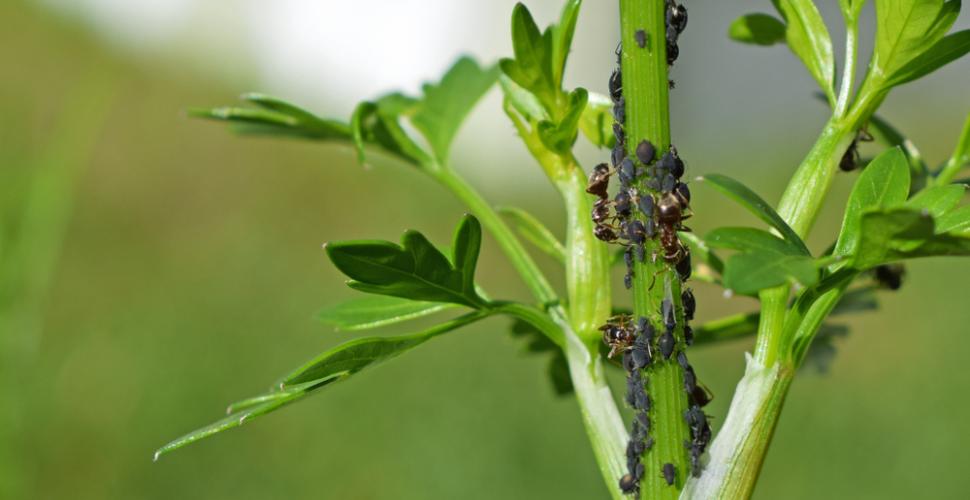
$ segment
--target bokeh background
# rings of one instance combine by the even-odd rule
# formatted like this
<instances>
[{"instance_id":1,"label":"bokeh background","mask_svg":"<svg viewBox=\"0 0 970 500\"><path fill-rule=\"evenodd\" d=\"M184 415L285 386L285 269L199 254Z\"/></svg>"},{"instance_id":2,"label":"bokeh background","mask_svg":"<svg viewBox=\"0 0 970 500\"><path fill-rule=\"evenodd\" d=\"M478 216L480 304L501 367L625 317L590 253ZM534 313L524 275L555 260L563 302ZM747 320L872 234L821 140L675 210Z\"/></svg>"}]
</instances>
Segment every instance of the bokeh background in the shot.
<instances>
[{"instance_id":1,"label":"bokeh background","mask_svg":"<svg viewBox=\"0 0 970 500\"><path fill-rule=\"evenodd\" d=\"M419 229L440 242L464 211L450 195L406 166L385 162L363 170L348 147L230 136L221 126L185 118L186 107L228 104L242 91L257 90L286 97L322 114L346 117L356 102L396 88L413 92L465 52L487 63L510 52L508 18L514 2L245 0L6 0L0 3L0 349L3 400L0 410L0 497L29 499L316 498L390 499L606 498L573 400L556 398L544 376L545 358L526 355L501 318L447 336L285 410L152 462L152 450L180 434L219 418L227 403L257 393L279 375L349 336L312 319L322 305L353 296L319 249L324 241L365 237L394 239L406 228ZM966 260L936 259L911 263L903 290L880 295L882 311L837 319L851 328L825 372L809 368L794 383L756 498L965 498L970 486L966 466L970 339ZM813 82L786 48L751 48L727 41L729 21L750 10L771 11L769 1L690 1L690 22L673 76L674 137L693 175L717 170L742 179L773 201L825 120L826 109L813 97ZM562 232L561 205L500 112L498 91L492 90L459 134L455 164L495 203L522 206ZM965 60L893 93L881 111L917 144L932 165L947 159L970 106L970 61ZM566 83L604 93L618 26L616 3L589 1L582 11ZM717 396L708 411L722 421L751 339L693 351L698 374ZM751 222L747 215L712 191L695 189L695 230ZM521 284L494 245L487 241L478 280L496 296L525 298ZM816 250L826 246L836 229L852 176L841 175L810 242ZM700 321L755 305L697 284ZM558 16L559 0L528 1L541 25ZM840 27L835 2L821 2L830 27ZM589 165L606 155L582 145L579 156ZM970 26L965 13L955 29ZM871 34L871 6L864 24Z\"/></svg>"}]
</instances>

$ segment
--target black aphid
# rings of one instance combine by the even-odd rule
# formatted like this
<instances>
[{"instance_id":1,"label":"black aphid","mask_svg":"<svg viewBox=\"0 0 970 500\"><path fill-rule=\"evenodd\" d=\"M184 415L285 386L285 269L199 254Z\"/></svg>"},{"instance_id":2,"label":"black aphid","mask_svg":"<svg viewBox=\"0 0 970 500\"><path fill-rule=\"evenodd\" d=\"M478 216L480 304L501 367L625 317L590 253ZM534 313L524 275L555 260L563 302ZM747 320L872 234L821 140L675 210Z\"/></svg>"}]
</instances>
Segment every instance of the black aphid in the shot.
<instances>
[{"instance_id":1,"label":"black aphid","mask_svg":"<svg viewBox=\"0 0 970 500\"><path fill-rule=\"evenodd\" d=\"M618 67L612 73L609 79L608 87L610 95L614 102L619 101L622 97L622 76L621 71Z\"/></svg>"},{"instance_id":2,"label":"black aphid","mask_svg":"<svg viewBox=\"0 0 970 500\"><path fill-rule=\"evenodd\" d=\"M683 330L684 339L687 346L692 346L694 339L694 334L693 330L691 326L685 324Z\"/></svg>"},{"instance_id":3,"label":"black aphid","mask_svg":"<svg viewBox=\"0 0 970 500\"><path fill-rule=\"evenodd\" d=\"M651 402L649 396L643 388L641 387L639 392L636 395L636 408L644 411L648 411L651 407Z\"/></svg>"},{"instance_id":4,"label":"black aphid","mask_svg":"<svg viewBox=\"0 0 970 500\"><path fill-rule=\"evenodd\" d=\"M678 363L682 368L686 369L690 366L688 360L684 351L679 351L677 355L677 359Z\"/></svg>"},{"instance_id":5,"label":"black aphid","mask_svg":"<svg viewBox=\"0 0 970 500\"><path fill-rule=\"evenodd\" d=\"M647 39L647 33L642 29L637 29L634 34L634 38L639 48L645 48Z\"/></svg>"},{"instance_id":6,"label":"black aphid","mask_svg":"<svg viewBox=\"0 0 970 500\"><path fill-rule=\"evenodd\" d=\"M625 289L629 290L630 289L632 288L633 284L633 280L634 276L633 272L627 272L624 276L623 280Z\"/></svg>"},{"instance_id":7,"label":"black aphid","mask_svg":"<svg viewBox=\"0 0 970 500\"><path fill-rule=\"evenodd\" d=\"M897 290L901 287L903 278L905 274L905 267L901 264L890 264L888 265L881 265L876 267L873 272L875 281L881 286L890 290Z\"/></svg>"},{"instance_id":8,"label":"black aphid","mask_svg":"<svg viewBox=\"0 0 970 500\"><path fill-rule=\"evenodd\" d=\"M641 244L645 242L646 234L645 228L642 222L638 220L633 220L626 225L626 235L630 242L636 244Z\"/></svg>"},{"instance_id":9,"label":"black aphid","mask_svg":"<svg viewBox=\"0 0 970 500\"><path fill-rule=\"evenodd\" d=\"M615 103L613 107L613 116L615 121L621 123L625 123L625 97L620 97Z\"/></svg>"},{"instance_id":10,"label":"black aphid","mask_svg":"<svg viewBox=\"0 0 970 500\"><path fill-rule=\"evenodd\" d=\"M624 262L628 270L633 268L634 263L633 256L633 247L628 247L623 251L623 256Z\"/></svg>"},{"instance_id":11,"label":"black aphid","mask_svg":"<svg viewBox=\"0 0 970 500\"><path fill-rule=\"evenodd\" d=\"M613 202L615 211L618 217L623 218L629 217L632 213L632 199L629 193L625 190L621 190L616 195Z\"/></svg>"},{"instance_id":12,"label":"black aphid","mask_svg":"<svg viewBox=\"0 0 970 500\"><path fill-rule=\"evenodd\" d=\"M685 30L688 18L687 14L687 10L684 5L674 4L668 10L666 14L666 24L668 28L672 28L679 34Z\"/></svg>"},{"instance_id":13,"label":"black aphid","mask_svg":"<svg viewBox=\"0 0 970 500\"><path fill-rule=\"evenodd\" d=\"M615 167L619 166L621 162L622 162L626 155L625 146L623 142L617 141L613 148L611 152L611 164Z\"/></svg>"},{"instance_id":14,"label":"black aphid","mask_svg":"<svg viewBox=\"0 0 970 500\"><path fill-rule=\"evenodd\" d=\"M650 426L650 422L648 413L644 412L637 412L635 419L635 421L639 424L640 428L644 430L645 434L649 432Z\"/></svg>"},{"instance_id":15,"label":"black aphid","mask_svg":"<svg viewBox=\"0 0 970 500\"><path fill-rule=\"evenodd\" d=\"M645 261L645 249L643 245L638 245L634 247L635 249L637 260L641 263ZM646 235L649 239L653 237L652 220L647 220L647 231Z\"/></svg>"},{"instance_id":16,"label":"black aphid","mask_svg":"<svg viewBox=\"0 0 970 500\"><path fill-rule=\"evenodd\" d=\"M644 140L637 145L636 154L638 160L645 165L652 163L655 158L656 151L654 146L651 142Z\"/></svg>"},{"instance_id":17,"label":"black aphid","mask_svg":"<svg viewBox=\"0 0 970 500\"><path fill-rule=\"evenodd\" d=\"M622 363L624 368L627 373L638 373L638 370L636 369L635 362L630 352L626 352L622 359Z\"/></svg>"},{"instance_id":18,"label":"black aphid","mask_svg":"<svg viewBox=\"0 0 970 500\"><path fill-rule=\"evenodd\" d=\"M639 197L638 202L638 207L643 215L648 219L652 219L654 208L654 199L651 195L645 194Z\"/></svg>"},{"instance_id":19,"label":"black aphid","mask_svg":"<svg viewBox=\"0 0 970 500\"><path fill-rule=\"evenodd\" d=\"M697 386L696 375L693 368L689 365L684 368L684 383L685 391L688 395L693 394Z\"/></svg>"},{"instance_id":20,"label":"black aphid","mask_svg":"<svg viewBox=\"0 0 970 500\"><path fill-rule=\"evenodd\" d=\"M675 43L671 44L668 40L667 47L667 61L668 65L672 65L675 62L679 55L679 46Z\"/></svg>"},{"instance_id":21,"label":"black aphid","mask_svg":"<svg viewBox=\"0 0 970 500\"><path fill-rule=\"evenodd\" d=\"M653 238L656 232L656 222L652 219L648 219L645 223L645 233L647 238ZM643 261L642 255L639 261Z\"/></svg>"},{"instance_id":22,"label":"black aphid","mask_svg":"<svg viewBox=\"0 0 970 500\"><path fill-rule=\"evenodd\" d=\"M634 365L638 369L644 368L650 364L652 360L650 348L648 344L641 342L639 337L634 343L631 353Z\"/></svg>"},{"instance_id":23,"label":"black aphid","mask_svg":"<svg viewBox=\"0 0 970 500\"><path fill-rule=\"evenodd\" d=\"M663 178L661 185L661 190L665 192L673 192L678 182L675 176L668 173Z\"/></svg>"},{"instance_id":24,"label":"black aphid","mask_svg":"<svg viewBox=\"0 0 970 500\"><path fill-rule=\"evenodd\" d=\"M630 158L624 158L620 164L618 171L618 176L622 185L629 186L635 179L637 174L635 165Z\"/></svg>"},{"instance_id":25,"label":"black aphid","mask_svg":"<svg viewBox=\"0 0 970 500\"><path fill-rule=\"evenodd\" d=\"M644 464L640 463L635 468L633 473L634 475L638 480L642 478L645 472L645 469Z\"/></svg>"},{"instance_id":26,"label":"black aphid","mask_svg":"<svg viewBox=\"0 0 970 500\"><path fill-rule=\"evenodd\" d=\"M665 463L663 466L662 471L664 479L668 485L673 485L676 477L676 473L675 466L670 463Z\"/></svg>"},{"instance_id":27,"label":"black aphid","mask_svg":"<svg viewBox=\"0 0 970 500\"><path fill-rule=\"evenodd\" d=\"M639 316L637 320L636 327L636 334L638 338L644 335L650 326L648 318L643 316ZM652 337L652 330L650 334Z\"/></svg>"},{"instance_id":28,"label":"black aphid","mask_svg":"<svg viewBox=\"0 0 970 500\"><path fill-rule=\"evenodd\" d=\"M673 330L676 326L676 321L674 305L671 299L669 297L662 300L661 309L665 327L668 331Z\"/></svg>"},{"instance_id":29,"label":"black aphid","mask_svg":"<svg viewBox=\"0 0 970 500\"><path fill-rule=\"evenodd\" d=\"M613 132L617 143L621 144L625 144L625 132L622 125L618 123L613 123Z\"/></svg>"},{"instance_id":30,"label":"black aphid","mask_svg":"<svg viewBox=\"0 0 970 500\"><path fill-rule=\"evenodd\" d=\"M658 164L659 167L670 173L678 179L683 176L685 170L685 166L675 147L671 146L669 150L663 154Z\"/></svg>"},{"instance_id":31,"label":"black aphid","mask_svg":"<svg viewBox=\"0 0 970 500\"><path fill-rule=\"evenodd\" d=\"M666 330L659 340L659 346L661 353L665 359L669 359L673 352L676 342L671 330Z\"/></svg>"},{"instance_id":32,"label":"black aphid","mask_svg":"<svg viewBox=\"0 0 970 500\"><path fill-rule=\"evenodd\" d=\"M682 291L681 298L682 305L684 312L684 316L687 321L693 320L696 309L696 300L690 288L687 288Z\"/></svg>"}]
</instances>

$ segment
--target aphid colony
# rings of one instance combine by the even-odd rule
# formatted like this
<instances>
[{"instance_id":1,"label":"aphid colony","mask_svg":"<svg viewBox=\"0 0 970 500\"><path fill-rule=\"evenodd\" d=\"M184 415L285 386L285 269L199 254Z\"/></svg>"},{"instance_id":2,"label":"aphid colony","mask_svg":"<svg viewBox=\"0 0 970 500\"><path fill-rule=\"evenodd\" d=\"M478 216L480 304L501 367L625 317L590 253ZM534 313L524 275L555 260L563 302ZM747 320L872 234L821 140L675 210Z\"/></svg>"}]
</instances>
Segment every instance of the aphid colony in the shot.
<instances>
[{"instance_id":1,"label":"aphid colony","mask_svg":"<svg viewBox=\"0 0 970 500\"><path fill-rule=\"evenodd\" d=\"M595 236L605 242L623 245L626 268L624 284L627 289L632 288L636 262L645 263L648 248L652 248L651 261L661 259L674 267L680 281L686 281L691 275L690 253L677 236L678 231L690 230L681 223L690 216L690 190L682 180L686 166L673 145L661 153L648 139L633 145L628 143L624 127L625 111L621 69L616 67L609 79L609 91L613 106L615 144L610 162L597 165L590 174L587 192L597 197L591 212ZM643 316L618 315L611 318L600 328L605 342L610 348L609 357L621 354L627 377L626 403L635 411L627 451L627 472L619 481L620 489L627 494L638 495L645 472L641 459L653 446L650 416L651 400L647 391L648 379L644 371L654 363L670 363L674 357L683 371L684 389L689 403L683 417L690 432L690 440L684 443L690 462L691 474L698 476L701 471L701 458L711 439L711 429L707 417L701 408L711 400L710 394L699 383L683 349L693 343L693 332L687 322L693 319L696 304L692 291L685 287L679 297L684 320L682 343L677 340L678 322L674 289L667 279L658 322ZM668 1L666 19L667 63L672 64L680 53L676 42L687 24L687 12L684 6ZM669 486L676 482L677 471L673 463L665 463L659 472ZM639 28L633 35L638 48L645 48L651 34ZM620 180L617 193L611 198L609 192L609 181L614 175ZM622 58L622 47L616 50L618 66Z\"/></svg>"}]
</instances>

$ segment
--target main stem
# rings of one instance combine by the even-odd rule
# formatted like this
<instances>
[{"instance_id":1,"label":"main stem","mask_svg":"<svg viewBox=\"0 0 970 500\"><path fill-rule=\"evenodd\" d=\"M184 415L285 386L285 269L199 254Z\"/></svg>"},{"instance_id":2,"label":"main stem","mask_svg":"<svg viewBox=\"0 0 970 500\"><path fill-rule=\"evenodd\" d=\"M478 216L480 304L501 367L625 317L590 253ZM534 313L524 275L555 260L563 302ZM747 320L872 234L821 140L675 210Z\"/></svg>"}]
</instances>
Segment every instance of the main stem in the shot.
<instances>
[{"instance_id":1,"label":"main stem","mask_svg":"<svg viewBox=\"0 0 970 500\"><path fill-rule=\"evenodd\" d=\"M621 64L626 121L624 126L629 155L643 139L652 142L660 155L670 146L669 86L666 50L666 6L664 0L619 0L622 50ZM687 396L683 389L683 372L673 359L666 360L658 353L648 371L647 391L655 401L649 413L654 443L642 459L646 471L640 483L641 498L658 499L676 499L689 474L690 468L687 450L683 444L691 439L683 416L688 406ZM654 240L648 240L646 247L647 261L635 264L633 289L635 315L649 318L658 332L664 331L659 313L662 301L667 293L676 303L678 348L683 348L683 312L680 303L680 278L660 256L663 252ZM667 484L662 473L664 464L674 464L676 476L673 486ZM635 35L641 30L645 33L646 44L640 48Z\"/></svg>"}]
</instances>

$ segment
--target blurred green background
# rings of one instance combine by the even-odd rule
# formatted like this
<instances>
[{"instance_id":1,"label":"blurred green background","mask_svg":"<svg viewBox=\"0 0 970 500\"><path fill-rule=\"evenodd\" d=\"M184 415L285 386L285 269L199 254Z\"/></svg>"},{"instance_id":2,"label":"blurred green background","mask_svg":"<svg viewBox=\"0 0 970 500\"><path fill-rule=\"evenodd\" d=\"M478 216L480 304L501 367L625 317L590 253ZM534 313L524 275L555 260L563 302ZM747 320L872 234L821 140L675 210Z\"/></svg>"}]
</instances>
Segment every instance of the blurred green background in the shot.
<instances>
[{"instance_id":1,"label":"blurred green background","mask_svg":"<svg viewBox=\"0 0 970 500\"><path fill-rule=\"evenodd\" d=\"M573 401L555 398L544 374L546 359L528 356L507 333L507 320L494 319L451 335L257 422L151 462L153 450L170 439L220 417L227 403L259 392L272 380L322 350L349 337L315 322L312 314L324 304L352 296L319 248L326 240L371 237L394 239L406 228L420 229L438 242L447 237L464 209L449 195L405 166L382 163L362 170L347 147L276 140L234 138L218 125L185 119L188 106L226 104L244 90L266 90L300 98L322 114L346 114L356 101L393 88L393 77L412 90L465 49L487 62L509 52L506 27L512 1L480 6L443 2L404 2L396 9L440 9L434 26L405 16L404 27L376 38L388 49L361 57L356 42L375 38L368 25L336 15L350 9L333 0L309 9L307 26L259 25L278 39L309 37L315 15L330 13L326 22L351 26L339 47L322 38L311 39L356 70L338 71L298 50L280 49L290 62L278 63L238 10L205 2L162 44L133 22L137 2L111 15L110 2L0 2L0 72L0 368L4 400L0 407L0 497L29 499L314 498L392 499L606 498ZM837 319L851 328L825 374L809 369L795 382L755 497L759 498L966 498L970 477L965 473L970 375L963 367L970 352L970 312L964 292L970 273L966 260L938 259L912 263L903 291L881 294L882 312ZM697 2L690 2L691 19L674 76L674 137L693 174L715 171L736 175L773 200L823 122L825 110L811 97L812 82L786 50L737 47L724 37L729 20L751 9L769 11L768 2ZM493 91L459 135L457 164L496 203L527 207L560 232L560 203L504 121ZM962 61L925 80L895 91L881 112L911 137L933 165L947 157L970 105L968 61ZM616 8L587 2L575 43L569 81L603 93L616 39ZM717 396L708 411L722 421L750 340L693 351L697 373ZM495 296L525 298L521 285L493 244L486 242L478 280ZM695 191L695 230L751 221L717 194L698 187ZM823 248L834 233L852 176L842 175L810 243ZM700 321L754 307L747 299L726 299L716 290L697 284ZM438 52L411 54L420 64L367 73L395 56L394 39L428 38ZM541 23L552 19L559 1L529 2ZM252 14L275 4L239 1ZM589 164L604 155L584 146L580 154ZM278 2L295 13L312 2ZM99 17L84 17L85 4L99 6ZM461 25L481 16L481 26Z\"/></svg>"}]
</instances>

